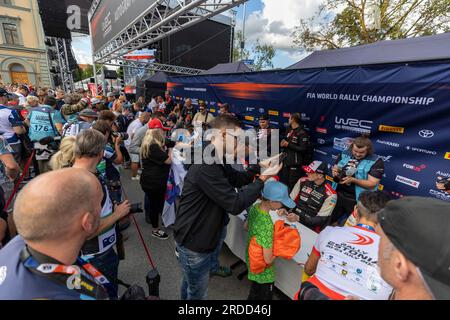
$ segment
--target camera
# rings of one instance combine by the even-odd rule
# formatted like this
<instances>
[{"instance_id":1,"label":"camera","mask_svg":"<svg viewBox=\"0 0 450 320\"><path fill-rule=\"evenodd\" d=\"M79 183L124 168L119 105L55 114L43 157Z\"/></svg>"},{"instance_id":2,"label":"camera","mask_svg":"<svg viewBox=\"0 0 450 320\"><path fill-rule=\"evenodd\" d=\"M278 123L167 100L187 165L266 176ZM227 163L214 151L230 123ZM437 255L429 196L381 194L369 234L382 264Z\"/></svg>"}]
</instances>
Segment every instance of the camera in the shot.
<instances>
[{"instance_id":1,"label":"camera","mask_svg":"<svg viewBox=\"0 0 450 320\"><path fill-rule=\"evenodd\" d=\"M437 184L443 184L443 190L446 191L450 191L450 180L448 179L446 179L442 177L438 177L436 181Z\"/></svg>"},{"instance_id":2,"label":"camera","mask_svg":"<svg viewBox=\"0 0 450 320\"><path fill-rule=\"evenodd\" d=\"M59 149L60 144L61 140L61 137L49 137L51 136L43 138L39 142L40 145L46 146L49 151L58 151Z\"/></svg>"},{"instance_id":3,"label":"camera","mask_svg":"<svg viewBox=\"0 0 450 320\"><path fill-rule=\"evenodd\" d=\"M138 213L142 213L143 211L142 207L142 203L133 203L135 204L131 204L130 211L129 213L132 214Z\"/></svg>"},{"instance_id":4,"label":"camera","mask_svg":"<svg viewBox=\"0 0 450 320\"><path fill-rule=\"evenodd\" d=\"M346 177L346 173L341 169L339 169L339 173L334 178L333 176L333 180L335 183L339 183L343 180L342 179Z\"/></svg>"},{"instance_id":5,"label":"camera","mask_svg":"<svg viewBox=\"0 0 450 320\"><path fill-rule=\"evenodd\" d=\"M113 131L112 136L117 138L119 137L123 140L127 140L129 139L129 135L128 133L120 132L114 132Z\"/></svg>"},{"instance_id":6,"label":"camera","mask_svg":"<svg viewBox=\"0 0 450 320\"><path fill-rule=\"evenodd\" d=\"M342 180L346 177L351 177L356 173L357 169L357 161L353 159L351 159L345 168L345 170L341 168L339 168L339 174L332 178L335 183L341 183Z\"/></svg>"}]
</instances>

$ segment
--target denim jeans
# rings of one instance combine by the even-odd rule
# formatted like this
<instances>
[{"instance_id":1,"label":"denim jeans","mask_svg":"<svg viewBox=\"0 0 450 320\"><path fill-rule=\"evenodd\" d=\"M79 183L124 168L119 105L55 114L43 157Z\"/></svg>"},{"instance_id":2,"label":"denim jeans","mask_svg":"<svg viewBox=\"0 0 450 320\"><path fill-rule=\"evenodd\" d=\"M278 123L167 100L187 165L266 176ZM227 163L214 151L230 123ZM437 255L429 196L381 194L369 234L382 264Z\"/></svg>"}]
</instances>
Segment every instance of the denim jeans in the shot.
<instances>
[{"instance_id":1,"label":"denim jeans","mask_svg":"<svg viewBox=\"0 0 450 320\"><path fill-rule=\"evenodd\" d=\"M181 289L181 300L205 300L207 297L207 293L211 263L211 257L214 253L197 253L177 244L176 247L178 261L183 275Z\"/></svg>"},{"instance_id":2,"label":"denim jeans","mask_svg":"<svg viewBox=\"0 0 450 320\"><path fill-rule=\"evenodd\" d=\"M89 262L105 276L112 285L112 291L108 290L108 293L111 299L118 299L118 287L117 280L118 276L119 258L113 248L111 248L106 252L102 254L89 259Z\"/></svg>"},{"instance_id":3,"label":"denim jeans","mask_svg":"<svg viewBox=\"0 0 450 320\"><path fill-rule=\"evenodd\" d=\"M227 225L225 225L222 230L222 233L220 237L219 242L216 248L211 256L211 270L209 270L213 273L218 271L220 267L220 263L219 258L223 244L227 234Z\"/></svg>"}]
</instances>

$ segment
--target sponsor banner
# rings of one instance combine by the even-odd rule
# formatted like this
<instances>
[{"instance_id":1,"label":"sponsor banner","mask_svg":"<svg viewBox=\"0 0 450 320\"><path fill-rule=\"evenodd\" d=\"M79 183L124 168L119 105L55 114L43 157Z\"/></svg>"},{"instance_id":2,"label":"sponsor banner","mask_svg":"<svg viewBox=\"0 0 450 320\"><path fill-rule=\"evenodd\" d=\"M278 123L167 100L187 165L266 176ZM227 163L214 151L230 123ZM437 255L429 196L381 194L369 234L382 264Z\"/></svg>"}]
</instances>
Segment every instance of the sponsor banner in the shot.
<instances>
[{"instance_id":1,"label":"sponsor banner","mask_svg":"<svg viewBox=\"0 0 450 320\"><path fill-rule=\"evenodd\" d=\"M364 134L370 134L374 155L381 155L385 168L385 176L380 180L384 190L402 196L418 196L431 197L430 190L436 190L436 171L448 172L450 153L448 138L450 134L450 109L447 104L450 99L450 90L445 89L450 81L450 62L433 62L428 64L414 63L406 65L386 65L375 68L367 67L345 67L337 69L297 70L286 70L274 72L170 77L171 90L176 96L228 103L232 112L247 125L256 125L250 116L257 120L261 114L270 114L272 127L280 129L282 135L286 135L287 119L294 113L300 113L304 125L308 125L314 151L314 160L325 161L329 166L334 165L339 154L347 150L352 140ZM186 91L186 88L196 88L196 91Z\"/></svg>"},{"instance_id":2,"label":"sponsor banner","mask_svg":"<svg viewBox=\"0 0 450 320\"><path fill-rule=\"evenodd\" d=\"M255 118L251 116L245 116L245 120L250 121L254 121Z\"/></svg>"}]
</instances>

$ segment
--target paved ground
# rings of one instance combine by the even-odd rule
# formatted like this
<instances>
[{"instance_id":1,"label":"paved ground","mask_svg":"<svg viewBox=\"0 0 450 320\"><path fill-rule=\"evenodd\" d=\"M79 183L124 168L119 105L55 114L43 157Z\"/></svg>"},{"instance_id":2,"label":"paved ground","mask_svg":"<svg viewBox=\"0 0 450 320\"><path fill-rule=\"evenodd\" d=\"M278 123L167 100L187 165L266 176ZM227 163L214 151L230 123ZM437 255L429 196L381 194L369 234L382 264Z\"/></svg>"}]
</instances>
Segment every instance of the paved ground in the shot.
<instances>
[{"instance_id":1,"label":"paved ground","mask_svg":"<svg viewBox=\"0 0 450 320\"><path fill-rule=\"evenodd\" d=\"M174 253L175 247L171 229L167 231L172 236L167 240L160 240L151 236L152 227L144 221L144 214L137 214L135 217L140 227L149 250L161 276L160 293L161 298L167 300L176 300L180 298L181 273ZM129 238L125 243L126 259L120 263L119 272L119 278L127 283L141 285L147 292L147 286L145 282L145 277L150 268L145 253L134 224L133 224L124 232ZM237 280L237 275L246 269L245 265L242 264L235 269L232 276L227 278L212 277L209 285L208 298L212 300L243 300L247 298L250 288L250 282L245 276L243 280ZM130 170L125 170L122 175L122 181L129 198L132 203L139 202L143 202L144 196L140 186L139 181L130 181ZM222 265L229 266L239 260L231 252L225 244L220 259ZM275 299L286 299L286 297L278 290L275 294Z\"/></svg>"}]
</instances>

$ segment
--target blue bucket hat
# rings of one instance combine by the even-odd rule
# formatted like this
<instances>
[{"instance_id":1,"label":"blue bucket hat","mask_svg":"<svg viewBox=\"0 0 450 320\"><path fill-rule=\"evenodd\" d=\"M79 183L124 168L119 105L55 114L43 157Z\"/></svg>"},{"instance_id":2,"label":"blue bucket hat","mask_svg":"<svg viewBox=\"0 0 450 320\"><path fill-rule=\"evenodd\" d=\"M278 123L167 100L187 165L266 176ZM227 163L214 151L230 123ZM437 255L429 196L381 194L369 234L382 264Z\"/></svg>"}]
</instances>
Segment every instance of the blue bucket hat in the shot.
<instances>
[{"instance_id":1,"label":"blue bucket hat","mask_svg":"<svg viewBox=\"0 0 450 320\"><path fill-rule=\"evenodd\" d=\"M287 186L277 181L270 181L266 183L265 182L264 188L262 192L262 196L266 199L272 201L276 201L280 202L285 206L289 208L295 208L296 206L295 202L291 199L289 195Z\"/></svg>"}]
</instances>

